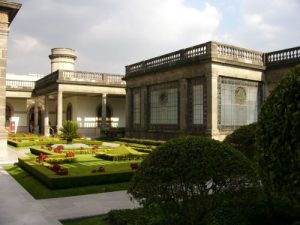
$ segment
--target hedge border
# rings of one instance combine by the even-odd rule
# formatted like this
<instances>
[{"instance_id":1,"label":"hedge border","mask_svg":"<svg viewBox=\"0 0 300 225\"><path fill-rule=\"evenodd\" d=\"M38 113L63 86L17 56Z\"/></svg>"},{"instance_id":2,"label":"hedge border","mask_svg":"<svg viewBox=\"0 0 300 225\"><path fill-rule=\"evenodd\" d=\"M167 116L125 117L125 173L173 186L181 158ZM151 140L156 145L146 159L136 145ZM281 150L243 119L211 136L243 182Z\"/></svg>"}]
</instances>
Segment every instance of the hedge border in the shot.
<instances>
[{"instance_id":1,"label":"hedge border","mask_svg":"<svg viewBox=\"0 0 300 225\"><path fill-rule=\"evenodd\" d=\"M7 142L7 144L15 147L28 147L36 145L46 145L61 144L65 144L67 143L66 140L52 141L35 141L19 142L8 139ZM102 145L103 142L102 141L92 140L85 140L75 139L74 138L73 143L80 143L88 145Z\"/></svg>"},{"instance_id":2,"label":"hedge border","mask_svg":"<svg viewBox=\"0 0 300 225\"><path fill-rule=\"evenodd\" d=\"M19 166L35 177L48 187L51 189L58 189L76 187L92 185L109 184L115 183L126 182L130 181L135 171L122 172L116 173L103 173L93 174L82 176L75 176L69 175L65 176L53 175L48 176L32 166L27 163L26 159L19 158Z\"/></svg>"},{"instance_id":3,"label":"hedge border","mask_svg":"<svg viewBox=\"0 0 300 225\"><path fill-rule=\"evenodd\" d=\"M165 143L165 141L156 140L146 139L129 138L115 138L115 140L123 142L134 143L138 144L151 145L157 146Z\"/></svg>"}]
</instances>

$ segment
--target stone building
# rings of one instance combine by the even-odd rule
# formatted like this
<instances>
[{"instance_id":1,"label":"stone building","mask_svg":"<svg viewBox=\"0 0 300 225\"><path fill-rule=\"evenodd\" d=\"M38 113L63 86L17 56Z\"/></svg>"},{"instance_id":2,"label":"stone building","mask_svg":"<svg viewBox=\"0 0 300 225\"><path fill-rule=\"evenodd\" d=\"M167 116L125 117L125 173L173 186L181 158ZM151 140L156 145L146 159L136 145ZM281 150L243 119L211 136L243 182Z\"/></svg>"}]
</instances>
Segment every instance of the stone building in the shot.
<instances>
[{"instance_id":1,"label":"stone building","mask_svg":"<svg viewBox=\"0 0 300 225\"><path fill-rule=\"evenodd\" d=\"M0 2L0 150L5 149L7 145L7 133L4 125L5 123L5 105L6 100L5 93L6 67L7 61L7 42L9 31L9 27L11 23L21 7L21 4L11 2L2 0Z\"/></svg>"},{"instance_id":2,"label":"stone building","mask_svg":"<svg viewBox=\"0 0 300 225\"><path fill-rule=\"evenodd\" d=\"M187 134L205 134L217 139L221 140L239 126L248 124L256 121L262 102L286 72L292 67L300 63L300 47L265 53L251 50L216 42L209 42L177 51L147 60L126 66L126 74L124 79L126 83L126 109L127 113L126 120L126 135L130 137L157 139L166 139L176 136Z\"/></svg>"},{"instance_id":3,"label":"stone building","mask_svg":"<svg viewBox=\"0 0 300 225\"><path fill-rule=\"evenodd\" d=\"M90 72L76 71L74 66L76 58L75 50L68 48L53 48L50 57L51 63L51 73L47 75L37 75L33 74L25 75L16 75L8 74L6 81L6 117L5 119L6 129L13 133L33 132L39 134L43 134L47 136L51 133L56 133L62 125L64 120L70 120L77 121L79 126L79 132L84 135L90 137L96 137L100 136L100 127L125 127L125 83L122 79L123 75Z\"/></svg>"}]
</instances>

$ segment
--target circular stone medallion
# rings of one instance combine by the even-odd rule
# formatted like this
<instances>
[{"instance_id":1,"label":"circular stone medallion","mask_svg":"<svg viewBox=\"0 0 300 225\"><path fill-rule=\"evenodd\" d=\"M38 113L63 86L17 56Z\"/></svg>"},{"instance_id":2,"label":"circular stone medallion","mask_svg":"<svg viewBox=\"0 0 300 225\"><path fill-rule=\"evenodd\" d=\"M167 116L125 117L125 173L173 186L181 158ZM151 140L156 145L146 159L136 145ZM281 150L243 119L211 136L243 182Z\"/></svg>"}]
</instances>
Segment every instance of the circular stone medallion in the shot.
<instances>
[{"instance_id":1,"label":"circular stone medallion","mask_svg":"<svg viewBox=\"0 0 300 225\"><path fill-rule=\"evenodd\" d=\"M244 87L237 87L235 91L235 102L238 104L244 104L246 102L247 98L246 91Z\"/></svg>"}]
</instances>

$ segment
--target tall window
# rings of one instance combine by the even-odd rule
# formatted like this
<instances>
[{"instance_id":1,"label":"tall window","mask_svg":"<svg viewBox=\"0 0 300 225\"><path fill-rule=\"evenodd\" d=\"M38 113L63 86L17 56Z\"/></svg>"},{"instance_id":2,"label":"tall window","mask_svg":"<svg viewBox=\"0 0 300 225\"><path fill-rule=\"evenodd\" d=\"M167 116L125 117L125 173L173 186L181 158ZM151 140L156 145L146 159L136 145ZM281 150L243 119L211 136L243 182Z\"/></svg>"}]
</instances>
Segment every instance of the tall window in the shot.
<instances>
[{"instance_id":1,"label":"tall window","mask_svg":"<svg viewBox=\"0 0 300 225\"><path fill-rule=\"evenodd\" d=\"M222 128L233 128L252 123L257 121L257 118L261 100L261 86L259 82L242 80L230 78L220 77L219 80L219 125Z\"/></svg>"},{"instance_id":2,"label":"tall window","mask_svg":"<svg viewBox=\"0 0 300 225\"><path fill-rule=\"evenodd\" d=\"M175 87L168 87L170 88L165 87L161 87L161 89L155 90L151 90L150 93L150 123L153 124L165 124L174 125L178 124L178 89Z\"/></svg>"},{"instance_id":3,"label":"tall window","mask_svg":"<svg viewBox=\"0 0 300 225\"><path fill-rule=\"evenodd\" d=\"M72 120L72 105L70 102L67 106L66 117L67 120Z\"/></svg>"},{"instance_id":4,"label":"tall window","mask_svg":"<svg viewBox=\"0 0 300 225\"><path fill-rule=\"evenodd\" d=\"M203 85L199 84L192 86L193 98L193 124L203 124Z\"/></svg>"},{"instance_id":5,"label":"tall window","mask_svg":"<svg viewBox=\"0 0 300 225\"><path fill-rule=\"evenodd\" d=\"M133 95L133 123L136 124L140 124L140 92L135 92Z\"/></svg>"}]
</instances>

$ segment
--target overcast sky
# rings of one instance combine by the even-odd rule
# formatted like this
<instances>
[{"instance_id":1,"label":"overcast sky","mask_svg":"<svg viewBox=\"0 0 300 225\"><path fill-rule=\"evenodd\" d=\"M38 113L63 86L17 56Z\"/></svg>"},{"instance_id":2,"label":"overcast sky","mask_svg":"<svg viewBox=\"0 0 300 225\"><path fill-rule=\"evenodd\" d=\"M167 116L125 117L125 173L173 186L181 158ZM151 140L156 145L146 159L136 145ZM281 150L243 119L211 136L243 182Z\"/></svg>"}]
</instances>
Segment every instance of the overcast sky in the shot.
<instances>
[{"instance_id":1,"label":"overcast sky","mask_svg":"<svg viewBox=\"0 0 300 225\"><path fill-rule=\"evenodd\" d=\"M212 40L219 41L243 47L261 51L273 51L300 45L300 0L274 0L270 1L254 0L127 0L12 0L24 4L11 25L8 50L8 72L21 74L32 73L48 74L50 70L50 61L48 57L52 47L66 47L75 49L78 57L75 66L77 70L125 74L125 65L126 65Z\"/></svg>"}]
</instances>

